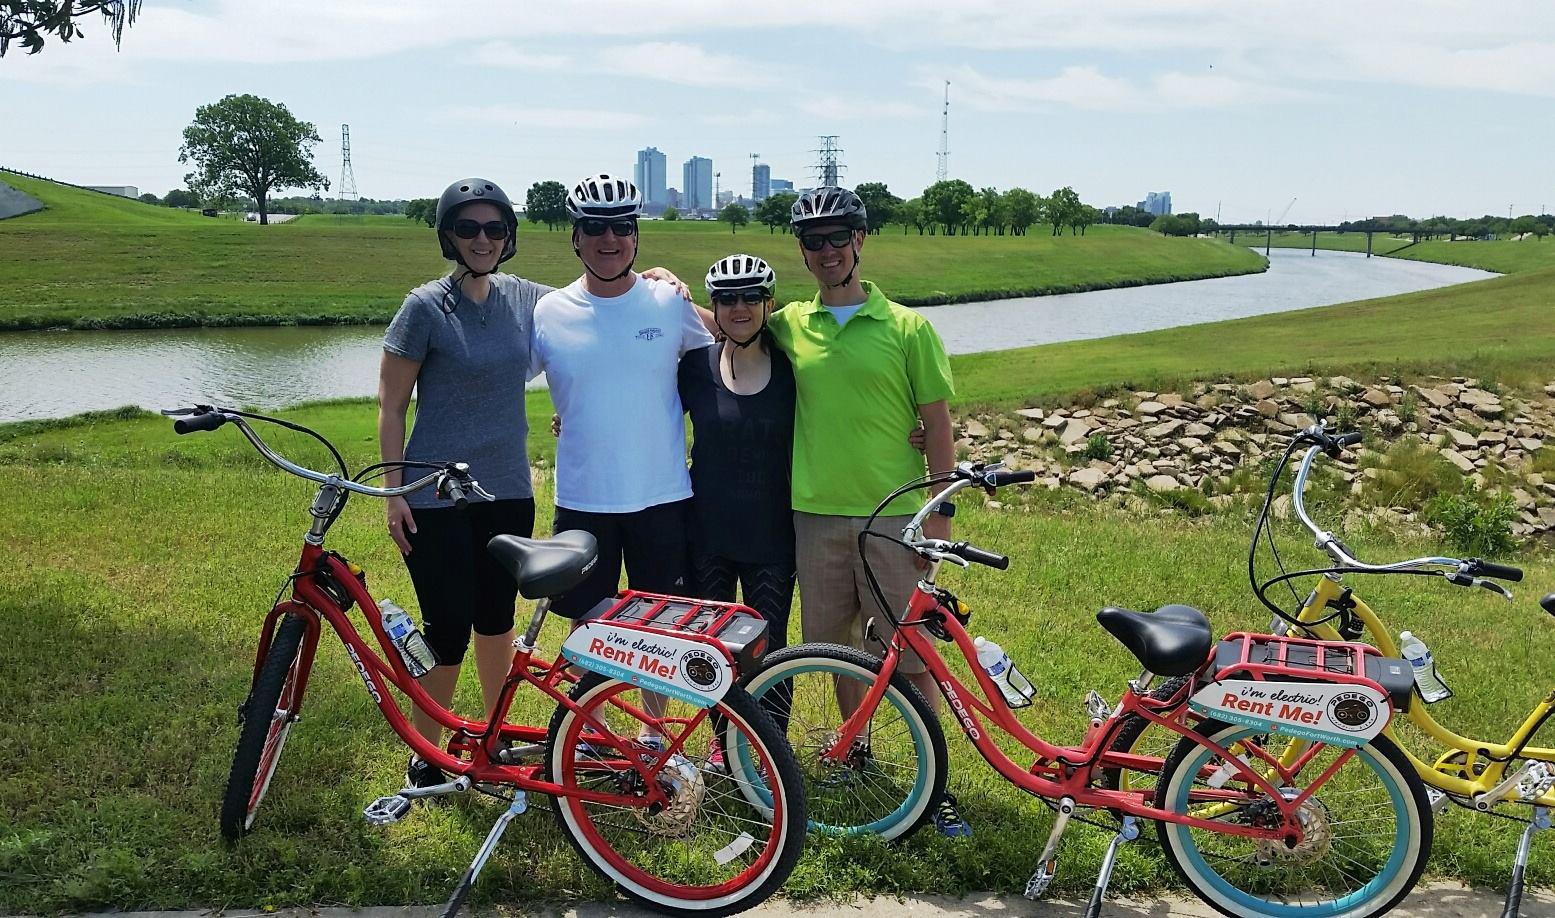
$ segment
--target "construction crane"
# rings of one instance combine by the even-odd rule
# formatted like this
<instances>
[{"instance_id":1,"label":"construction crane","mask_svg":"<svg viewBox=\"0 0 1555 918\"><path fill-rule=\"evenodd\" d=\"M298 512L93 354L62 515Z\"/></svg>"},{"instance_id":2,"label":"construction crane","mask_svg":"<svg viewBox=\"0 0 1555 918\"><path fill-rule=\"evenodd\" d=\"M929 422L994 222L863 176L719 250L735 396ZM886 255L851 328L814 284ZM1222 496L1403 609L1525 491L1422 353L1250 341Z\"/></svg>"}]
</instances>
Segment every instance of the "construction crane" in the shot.
<instances>
[{"instance_id":1,"label":"construction crane","mask_svg":"<svg viewBox=\"0 0 1555 918\"><path fill-rule=\"evenodd\" d=\"M1274 221L1271 225L1283 225L1286 217L1293 206L1296 202L1297 198L1293 197L1289 203L1285 207L1282 211L1278 219Z\"/></svg>"}]
</instances>

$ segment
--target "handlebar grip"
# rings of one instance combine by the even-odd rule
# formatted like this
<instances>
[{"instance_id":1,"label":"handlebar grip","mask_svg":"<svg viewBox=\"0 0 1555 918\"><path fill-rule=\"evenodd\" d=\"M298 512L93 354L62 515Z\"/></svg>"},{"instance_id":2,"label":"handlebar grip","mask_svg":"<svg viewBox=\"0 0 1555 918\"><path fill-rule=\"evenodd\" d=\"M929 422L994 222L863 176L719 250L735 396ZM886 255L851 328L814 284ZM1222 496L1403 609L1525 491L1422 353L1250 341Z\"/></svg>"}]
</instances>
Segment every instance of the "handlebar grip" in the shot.
<instances>
[{"instance_id":1,"label":"handlebar grip","mask_svg":"<svg viewBox=\"0 0 1555 918\"><path fill-rule=\"evenodd\" d=\"M1006 570L1009 565L1009 557L984 550L965 542L957 542L952 548L952 552L967 561L984 565L1000 570Z\"/></svg>"},{"instance_id":2,"label":"handlebar grip","mask_svg":"<svg viewBox=\"0 0 1555 918\"><path fill-rule=\"evenodd\" d=\"M1522 570L1515 567L1474 559L1473 563L1475 575L1504 580L1511 582L1520 582L1523 578L1524 574Z\"/></svg>"},{"instance_id":3,"label":"handlebar grip","mask_svg":"<svg viewBox=\"0 0 1555 918\"><path fill-rule=\"evenodd\" d=\"M1338 448L1348 447L1362 441L1363 437L1361 431L1351 431L1331 438L1333 445Z\"/></svg>"},{"instance_id":4,"label":"handlebar grip","mask_svg":"<svg viewBox=\"0 0 1555 918\"><path fill-rule=\"evenodd\" d=\"M1037 478L1034 470L997 470L988 474L985 480L991 486L996 488L1004 486L1032 482Z\"/></svg>"},{"instance_id":5,"label":"handlebar grip","mask_svg":"<svg viewBox=\"0 0 1555 918\"><path fill-rule=\"evenodd\" d=\"M447 487L449 495L457 509L465 509L469 503L463 487L460 483L450 478L447 482Z\"/></svg>"},{"instance_id":6,"label":"handlebar grip","mask_svg":"<svg viewBox=\"0 0 1555 918\"><path fill-rule=\"evenodd\" d=\"M207 412L207 413L185 418L180 418L174 421L174 429L176 434L183 435L198 431L210 431L218 428L227 422L227 416L218 412Z\"/></svg>"}]
</instances>

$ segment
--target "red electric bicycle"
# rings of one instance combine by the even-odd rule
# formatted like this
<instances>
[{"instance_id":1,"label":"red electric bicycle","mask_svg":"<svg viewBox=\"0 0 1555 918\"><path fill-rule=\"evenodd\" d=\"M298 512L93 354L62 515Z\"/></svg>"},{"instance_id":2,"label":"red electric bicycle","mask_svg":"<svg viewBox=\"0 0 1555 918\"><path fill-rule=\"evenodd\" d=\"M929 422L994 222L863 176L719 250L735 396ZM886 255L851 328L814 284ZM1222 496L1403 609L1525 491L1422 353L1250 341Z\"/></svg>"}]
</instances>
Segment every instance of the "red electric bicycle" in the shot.
<instances>
[{"instance_id":1,"label":"red electric bicycle","mask_svg":"<svg viewBox=\"0 0 1555 918\"><path fill-rule=\"evenodd\" d=\"M318 484L300 560L263 624L250 693L239 709L240 734L220 814L222 834L233 840L250 830L273 780L289 731L298 722L323 622L337 633L375 704L397 734L416 754L451 776L444 785L406 788L373 801L363 815L378 826L401 820L420 799L475 790L509 802L450 898L445 914L456 913L509 823L526 810L528 792L553 796L556 819L581 856L629 897L657 910L712 916L730 915L760 903L783 884L801 852L806 822L801 780L790 749L772 718L736 684L742 667L753 667L766 646L765 622L746 607L626 592L583 615L555 662L536 655L536 642L553 598L578 584L597 560L597 547L588 533L564 532L547 541L499 535L488 548L514 576L523 597L537 600L490 722L467 720L436 704L420 687L385 628L362 569L323 545L351 493L385 498L429 487L461 507L471 494L488 497L462 463L379 462L351 476L338 450L317 432L291 422L233 409L201 406L169 412L180 435L233 423L264 458L285 471ZM327 446L339 470L335 475L306 469L277 454L255 433L250 421L273 423L311 436ZM526 684L557 703L547 728L506 722L515 693ZM390 688L433 715L452 735L443 749L414 731ZM378 488L364 483L392 468L425 471L424 477L399 488ZM721 765L724 750L748 765L737 775ZM648 689L658 700L643 704ZM364 621L373 640L358 631Z\"/></svg>"},{"instance_id":2,"label":"red electric bicycle","mask_svg":"<svg viewBox=\"0 0 1555 918\"><path fill-rule=\"evenodd\" d=\"M983 758L1005 779L1048 802L1058 814L1025 892L1036 899L1053 880L1061 837L1077 811L1088 809L1123 820L1104 859L1086 915L1098 916L1119 845L1138 836L1137 819L1154 820L1168 860L1198 896L1223 913L1241 918L1367 918L1390 910L1415 885L1431 849L1432 817L1422 784L1402 753L1381 731L1409 703L1413 682L1409 666L1366 645L1237 632L1215 642L1206 616L1188 606L1170 605L1148 614L1107 607L1097 617L1144 665L1115 708L1093 690L1084 699L1090 726L1079 746L1054 746L1022 725L1011 709L1029 705L1032 688L1002 658L980 666L965 604L935 581L942 562L1007 569L1009 558L967 543L921 538L924 520L965 487L995 488L1033 480L1033 473L965 463L949 473L910 483L889 495L874 514L911 489L944 487L911 520L899 539L866 529L859 543L872 592L894 629L878 637L871 620L866 637L886 647L883 659L850 647L810 643L773 652L745 682L750 694L782 714L804 775L812 829L902 838L925 822L944 789L949 759L937 716L911 681L897 671L905 653L922 658L952 714ZM869 565L871 536L912 551L929 563L900 618L891 611ZM1163 759L1117 749L1119 731L1139 718L1180 736L1174 751ZM953 644L969 667L974 685L957 679L937 649L936 640ZM1119 787L1118 771L1149 772L1151 788ZM1281 759L1290 735L1309 743L1294 763ZM1150 691L1156 677L1180 677L1173 692ZM1025 766L1005 750L1019 745L1033 756Z\"/></svg>"}]
</instances>

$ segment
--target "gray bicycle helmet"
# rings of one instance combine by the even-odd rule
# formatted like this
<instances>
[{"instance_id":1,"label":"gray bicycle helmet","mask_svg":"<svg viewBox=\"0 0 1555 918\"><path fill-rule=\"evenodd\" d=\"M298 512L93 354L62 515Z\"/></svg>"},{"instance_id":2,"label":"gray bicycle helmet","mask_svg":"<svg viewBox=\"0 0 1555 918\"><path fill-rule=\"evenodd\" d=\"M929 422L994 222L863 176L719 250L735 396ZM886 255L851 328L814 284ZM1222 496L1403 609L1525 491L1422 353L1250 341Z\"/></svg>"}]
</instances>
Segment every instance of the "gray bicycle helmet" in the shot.
<instances>
[{"instance_id":1,"label":"gray bicycle helmet","mask_svg":"<svg viewBox=\"0 0 1555 918\"><path fill-rule=\"evenodd\" d=\"M456 248L446 235L459 211L464 205L480 202L487 202L497 206L509 230L498 265L510 259L516 254L517 219L510 200L499 186L487 179L471 177L457 181L447 187L439 198L436 209L436 228L443 258L464 264Z\"/></svg>"},{"instance_id":2,"label":"gray bicycle helmet","mask_svg":"<svg viewBox=\"0 0 1555 918\"><path fill-rule=\"evenodd\" d=\"M705 285L709 294L724 291L735 291L749 289L760 289L772 296L775 286L775 272L762 258L745 254L735 254L724 257L710 267L705 279Z\"/></svg>"},{"instance_id":3,"label":"gray bicycle helmet","mask_svg":"<svg viewBox=\"0 0 1555 918\"><path fill-rule=\"evenodd\" d=\"M851 190L835 186L822 186L806 192L799 197L791 207L791 226L796 233L805 226L817 223L841 223L856 229L865 229L867 225L867 210L861 199Z\"/></svg>"},{"instance_id":4,"label":"gray bicycle helmet","mask_svg":"<svg viewBox=\"0 0 1555 918\"><path fill-rule=\"evenodd\" d=\"M585 218L611 219L625 217L636 218L643 212L643 202L640 192L632 182L602 173L585 178L576 184L566 197L566 211L574 223Z\"/></svg>"}]
</instances>

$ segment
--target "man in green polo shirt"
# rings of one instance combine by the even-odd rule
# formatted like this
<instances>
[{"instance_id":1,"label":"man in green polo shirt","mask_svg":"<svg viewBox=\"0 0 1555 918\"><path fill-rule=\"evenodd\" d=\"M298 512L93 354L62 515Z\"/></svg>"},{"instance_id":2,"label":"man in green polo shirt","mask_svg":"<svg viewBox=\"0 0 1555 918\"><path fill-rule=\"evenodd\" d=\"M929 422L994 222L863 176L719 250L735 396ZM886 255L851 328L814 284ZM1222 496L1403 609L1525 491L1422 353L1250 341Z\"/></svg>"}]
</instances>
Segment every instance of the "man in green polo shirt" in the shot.
<instances>
[{"instance_id":1,"label":"man in green polo shirt","mask_svg":"<svg viewBox=\"0 0 1555 918\"><path fill-rule=\"evenodd\" d=\"M792 363L797 392L791 486L803 640L863 647L865 622L872 617L883 635L891 630L872 597L859 557L858 536L878 502L895 487L925 474L925 452L930 473L951 470L955 454L947 398L954 392L949 365L941 339L926 319L885 297L874 284L860 279L857 271L867 227L864 203L850 190L826 185L803 194L792 207L791 222L807 267L820 285L815 299L791 303L771 315L770 329ZM894 613L903 613L920 573L916 558L896 545L871 539L869 562ZM875 530L897 537L919 505L917 497L908 494L876 520ZM907 653L899 666L937 710L939 695L935 681L916 654ZM970 834L948 795L935 822L948 835ZM838 680L838 701L845 712L858 707L864 689L854 680ZM950 519L934 514L924 525L924 537L950 539ZM921 420L925 433L924 454L910 446L907 435Z\"/></svg>"}]
</instances>

